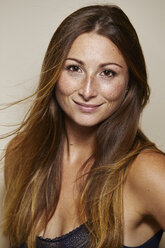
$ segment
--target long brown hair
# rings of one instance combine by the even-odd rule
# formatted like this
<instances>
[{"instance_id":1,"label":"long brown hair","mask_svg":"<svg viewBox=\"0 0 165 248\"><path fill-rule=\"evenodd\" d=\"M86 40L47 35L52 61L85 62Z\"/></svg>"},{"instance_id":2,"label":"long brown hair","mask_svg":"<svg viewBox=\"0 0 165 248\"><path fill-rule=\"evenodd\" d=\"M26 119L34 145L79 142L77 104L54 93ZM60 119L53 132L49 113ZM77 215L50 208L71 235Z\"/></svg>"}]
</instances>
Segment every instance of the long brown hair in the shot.
<instances>
[{"instance_id":1,"label":"long brown hair","mask_svg":"<svg viewBox=\"0 0 165 248\"><path fill-rule=\"evenodd\" d=\"M8 235L13 246L19 246L22 242L26 242L29 248L34 247L36 237L42 229L44 229L55 211L59 197L61 185L61 161L63 153L63 143L65 134L65 130L62 111L58 105L54 94L56 82L57 82L66 57L73 42L80 34L88 32L95 32L108 38L118 47L126 61L129 71L129 78L128 91L123 102L116 112L100 124L97 130L95 146L93 153L94 162L80 191L80 205L81 209L80 216L84 222L87 218L89 224L86 224L90 231L91 248L122 247L123 239L123 217L122 194L122 185L125 169L128 165L144 147L156 149L154 145L145 136L138 127L140 114L148 100L150 91L147 82L147 77L145 63L141 47L135 30L127 17L119 7L111 5L95 5L82 8L73 13L65 19L57 29L52 38L49 45L43 62L39 85L34 103L29 113L17 131L16 136L10 143L6 152L5 172L6 180L6 192L4 209L4 234Z\"/></svg>"}]
</instances>

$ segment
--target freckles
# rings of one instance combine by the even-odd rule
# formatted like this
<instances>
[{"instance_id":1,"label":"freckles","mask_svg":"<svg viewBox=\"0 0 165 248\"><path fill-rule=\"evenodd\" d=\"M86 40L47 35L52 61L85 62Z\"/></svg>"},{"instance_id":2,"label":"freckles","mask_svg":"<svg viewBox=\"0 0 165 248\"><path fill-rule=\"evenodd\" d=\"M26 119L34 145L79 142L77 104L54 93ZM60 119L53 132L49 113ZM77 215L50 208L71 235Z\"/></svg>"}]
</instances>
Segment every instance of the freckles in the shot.
<instances>
[{"instance_id":1,"label":"freckles","mask_svg":"<svg viewBox=\"0 0 165 248\"><path fill-rule=\"evenodd\" d=\"M59 79L59 81L57 83L57 87L59 92L64 95L68 96L72 94L75 90L75 84L73 79L71 79L64 75L62 75Z\"/></svg>"},{"instance_id":2,"label":"freckles","mask_svg":"<svg viewBox=\"0 0 165 248\"><path fill-rule=\"evenodd\" d=\"M125 89L125 85L124 85L119 82L117 83L116 81L116 83L112 85L104 86L104 90L102 91L102 95L109 101L116 101L120 99L122 99L120 98L124 95Z\"/></svg>"}]
</instances>

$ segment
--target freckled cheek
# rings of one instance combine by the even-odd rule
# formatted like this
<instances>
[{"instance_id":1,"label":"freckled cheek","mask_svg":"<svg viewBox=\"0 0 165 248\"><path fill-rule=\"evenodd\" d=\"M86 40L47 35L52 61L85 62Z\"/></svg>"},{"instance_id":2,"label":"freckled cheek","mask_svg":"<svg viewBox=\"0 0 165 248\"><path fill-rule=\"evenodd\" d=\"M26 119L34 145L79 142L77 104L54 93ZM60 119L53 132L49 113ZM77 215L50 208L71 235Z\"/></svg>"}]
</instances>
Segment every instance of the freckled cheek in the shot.
<instances>
[{"instance_id":1,"label":"freckled cheek","mask_svg":"<svg viewBox=\"0 0 165 248\"><path fill-rule=\"evenodd\" d=\"M62 94L67 96L71 95L78 89L78 85L79 85L77 81L77 80L74 79L64 75L60 77L57 83L57 86L56 87L58 92Z\"/></svg>"},{"instance_id":2,"label":"freckled cheek","mask_svg":"<svg viewBox=\"0 0 165 248\"><path fill-rule=\"evenodd\" d=\"M123 84L117 83L119 84L104 85L106 86L102 87L101 92L102 95L106 100L111 101L117 101L123 98L124 97L125 89L125 87L126 89L125 84Z\"/></svg>"}]
</instances>

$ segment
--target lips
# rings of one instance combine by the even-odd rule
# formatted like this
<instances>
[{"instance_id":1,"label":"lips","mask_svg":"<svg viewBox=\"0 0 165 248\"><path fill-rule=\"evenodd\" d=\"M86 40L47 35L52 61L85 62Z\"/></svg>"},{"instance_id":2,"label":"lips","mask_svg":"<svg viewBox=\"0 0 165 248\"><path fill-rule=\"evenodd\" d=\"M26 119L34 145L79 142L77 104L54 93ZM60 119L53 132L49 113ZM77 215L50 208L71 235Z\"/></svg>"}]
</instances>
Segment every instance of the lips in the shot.
<instances>
[{"instance_id":1,"label":"lips","mask_svg":"<svg viewBox=\"0 0 165 248\"><path fill-rule=\"evenodd\" d=\"M92 112L98 109L102 104L103 103L99 104L89 104L78 102L74 100L73 100L76 105L81 111L86 112Z\"/></svg>"},{"instance_id":2,"label":"lips","mask_svg":"<svg viewBox=\"0 0 165 248\"><path fill-rule=\"evenodd\" d=\"M98 107L102 105L103 104L90 104L82 103L75 101L74 100L75 103L81 106L83 106L89 108L87 107L91 108L94 107Z\"/></svg>"}]
</instances>

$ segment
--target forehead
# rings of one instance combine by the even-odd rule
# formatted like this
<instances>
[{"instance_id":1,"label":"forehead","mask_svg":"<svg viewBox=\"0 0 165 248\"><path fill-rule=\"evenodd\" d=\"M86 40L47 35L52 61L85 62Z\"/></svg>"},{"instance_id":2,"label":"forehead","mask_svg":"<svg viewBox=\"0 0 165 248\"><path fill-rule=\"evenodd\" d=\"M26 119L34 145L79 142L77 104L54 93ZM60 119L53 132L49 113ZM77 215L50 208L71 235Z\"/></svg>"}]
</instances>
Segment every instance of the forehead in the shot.
<instances>
[{"instance_id":1,"label":"forehead","mask_svg":"<svg viewBox=\"0 0 165 248\"><path fill-rule=\"evenodd\" d=\"M117 47L111 40L106 37L93 32L89 32L91 33L85 33L78 36L73 42L67 57L75 57L85 61L86 60L92 60L99 61L104 63L109 61L121 63L121 64L126 66L126 63L120 51Z\"/></svg>"}]
</instances>

